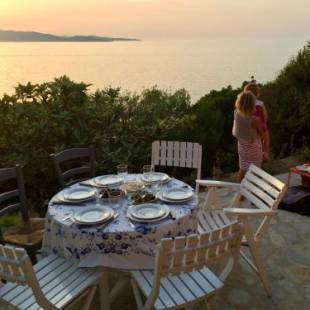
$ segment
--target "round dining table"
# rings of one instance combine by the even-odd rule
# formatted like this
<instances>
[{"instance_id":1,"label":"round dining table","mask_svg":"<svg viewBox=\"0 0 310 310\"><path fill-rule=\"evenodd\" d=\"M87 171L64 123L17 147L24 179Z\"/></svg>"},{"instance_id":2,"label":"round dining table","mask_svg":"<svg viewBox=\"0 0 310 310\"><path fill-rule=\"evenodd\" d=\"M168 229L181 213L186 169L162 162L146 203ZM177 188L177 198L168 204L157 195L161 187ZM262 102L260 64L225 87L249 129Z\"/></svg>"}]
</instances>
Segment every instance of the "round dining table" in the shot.
<instances>
[{"instance_id":1,"label":"round dining table","mask_svg":"<svg viewBox=\"0 0 310 310\"><path fill-rule=\"evenodd\" d=\"M71 204L63 203L57 199L62 192L57 193L49 202L45 225L45 230L42 249L43 255L56 254L75 262L81 267L91 267L100 266L125 270L144 269L153 269L156 250L156 246L162 238L182 236L186 236L197 232L198 197L192 188L184 182L170 177L167 182L160 185L160 191L164 191L171 188L190 188L193 192L192 198L185 202L167 202L157 199L153 203L166 205L170 211L169 216L159 221L147 223L134 222L127 217L131 201L126 196L116 204L111 202L98 204L98 200L94 199L80 204ZM72 220L72 215L87 208L100 207L105 208L109 205L115 212L114 219L105 225L82 225ZM140 180L141 174L128 174L125 181ZM73 184L71 188L89 186L92 182Z\"/></svg>"}]
</instances>

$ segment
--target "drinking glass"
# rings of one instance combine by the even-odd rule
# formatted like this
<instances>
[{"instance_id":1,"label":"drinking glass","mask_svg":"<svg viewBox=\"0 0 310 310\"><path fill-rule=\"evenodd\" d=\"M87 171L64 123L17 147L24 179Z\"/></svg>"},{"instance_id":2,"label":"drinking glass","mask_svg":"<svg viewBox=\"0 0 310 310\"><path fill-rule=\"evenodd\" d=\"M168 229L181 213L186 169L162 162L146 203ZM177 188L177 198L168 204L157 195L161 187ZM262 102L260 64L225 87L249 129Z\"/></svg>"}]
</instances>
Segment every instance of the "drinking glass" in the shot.
<instances>
[{"instance_id":1,"label":"drinking glass","mask_svg":"<svg viewBox=\"0 0 310 310\"><path fill-rule=\"evenodd\" d=\"M157 196L160 191L161 193L162 188L162 184L159 182L155 182L157 183L152 184L152 186L151 190L154 195Z\"/></svg>"},{"instance_id":2,"label":"drinking glass","mask_svg":"<svg viewBox=\"0 0 310 310\"><path fill-rule=\"evenodd\" d=\"M96 206L96 207L100 207L102 203L101 194L101 190L98 188L95 189Z\"/></svg>"},{"instance_id":3,"label":"drinking glass","mask_svg":"<svg viewBox=\"0 0 310 310\"><path fill-rule=\"evenodd\" d=\"M128 173L128 168L126 164L121 164L117 165L117 174L122 177L125 182L125 179Z\"/></svg>"},{"instance_id":4,"label":"drinking glass","mask_svg":"<svg viewBox=\"0 0 310 310\"><path fill-rule=\"evenodd\" d=\"M154 170L154 166L152 165L144 165L143 168L143 174L146 173L155 171Z\"/></svg>"}]
</instances>

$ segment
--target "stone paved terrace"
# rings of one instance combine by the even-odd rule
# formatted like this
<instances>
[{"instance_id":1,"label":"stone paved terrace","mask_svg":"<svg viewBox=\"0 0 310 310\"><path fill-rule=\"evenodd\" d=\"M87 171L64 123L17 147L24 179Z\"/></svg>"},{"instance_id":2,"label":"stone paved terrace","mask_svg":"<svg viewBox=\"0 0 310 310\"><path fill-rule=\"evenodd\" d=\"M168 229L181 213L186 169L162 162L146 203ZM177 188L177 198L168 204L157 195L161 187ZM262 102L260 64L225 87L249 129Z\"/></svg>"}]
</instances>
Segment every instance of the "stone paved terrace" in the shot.
<instances>
[{"instance_id":1,"label":"stone paved terrace","mask_svg":"<svg viewBox=\"0 0 310 310\"><path fill-rule=\"evenodd\" d=\"M310 244L309 240L310 232L310 217L300 216L300 215L279 210L278 215L274 218L264 239L263 246L263 256L266 262L266 267L272 287L273 295L272 299L267 297L260 282L255 274L241 258L226 281L224 289L212 300L213 309L234 310L232 309L240 310L247 309L251 310L262 309L266 310L270 309L274 310L299 309L297 310L309 309L310 299ZM136 309L133 296L129 285L111 306L112 310L131 310ZM91 308L94 310L98 309L98 297ZM0 302L0 309L14 309L7 306ZM292 185L298 184L299 179L293 176ZM114 273L111 277L111 282L114 282L118 275ZM287 174L282 174L278 177L286 181ZM78 305L75 309L81 309ZM198 306L197 309L204 309Z\"/></svg>"}]
</instances>

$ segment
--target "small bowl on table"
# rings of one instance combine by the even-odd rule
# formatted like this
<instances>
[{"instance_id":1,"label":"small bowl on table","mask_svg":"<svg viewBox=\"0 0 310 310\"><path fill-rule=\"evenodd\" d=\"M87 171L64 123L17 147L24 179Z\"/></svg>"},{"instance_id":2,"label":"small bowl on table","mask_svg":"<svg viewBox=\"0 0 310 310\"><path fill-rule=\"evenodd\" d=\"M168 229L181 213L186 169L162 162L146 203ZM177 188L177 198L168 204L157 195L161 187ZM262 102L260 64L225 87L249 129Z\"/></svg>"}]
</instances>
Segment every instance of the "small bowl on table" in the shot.
<instances>
[{"instance_id":1,"label":"small bowl on table","mask_svg":"<svg viewBox=\"0 0 310 310\"><path fill-rule=\"evenodd\" d=\"M126 183L121 186L121 187L125 192L126 193L135 193L135 192L143 190L145 186L143 182L139 181L127 181Z\"/></svg>"},{"instance_id":2,"label":"small bowl on table","mask_svg":"<svg viewBox=\"0 0 310 310\"><path fill-rule=\"evenodd\" d=\"M114 204L118 203L122 200L124 196L124 192L122 189L118 188L107 188L101 191L101 199L105 202L111 203Z\"/></svg>"},{"instance_id":3,"label":"small bowl on table","mask_svg":"<svg viewBox=\"0 0 310 310\"><path fill-rule=\"evenodd\" d=\"M131 197L131 199L134 205L136 205L140 204L153 202L156 200L156 196L152 193L148 191L144 190L142 190L135 192Z\"/></svg>"}]
</instances>

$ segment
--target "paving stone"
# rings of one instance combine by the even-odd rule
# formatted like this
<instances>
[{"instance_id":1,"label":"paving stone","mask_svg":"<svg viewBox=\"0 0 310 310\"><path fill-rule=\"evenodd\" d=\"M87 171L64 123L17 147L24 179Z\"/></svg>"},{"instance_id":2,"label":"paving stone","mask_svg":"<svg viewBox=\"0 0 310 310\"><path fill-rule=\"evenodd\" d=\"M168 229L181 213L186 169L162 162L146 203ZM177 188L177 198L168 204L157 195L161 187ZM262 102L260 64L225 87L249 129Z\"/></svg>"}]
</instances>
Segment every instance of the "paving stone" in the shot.
<instances>
[{"instance_id":1,"label":"paving stone","mask_svg":"<svg viewBox=\"0 0 310 310\"><path fill-rule=\"evenodd\" d=\"M310 302L310 284L305 286L304 295L305 299L309 302Z\"/></svg>"},{"instance_id":2,"label":"paving stone","mask_svg":"<svg viewBox=\"0 0 310 310\"><path fill-rule=\"evenodd\" d=\"M271 243L272 243L276 246L281 247L279 248L286 247L286 242L283 236L274 229L270 228L268 234L269 232L269 236Z\"/></svg>"},{"instance_id":3,"label":"paving stone","mask_svg":"<svg viewBox=\"0 0 310 310\"><path fill-rule=\"evenodd\" d=\"M301 265L293 265L291 266L290 266L286 269L286 273L292 281L293 281L299 284L310 283L310 267L308 267Z\"/></svg>"},{"instance_id":4,"label":"paving stone","mask_svg":"<svg viewBox=\"0 0 310 310\"><path fill-rule=\"evenodd\" d=\"M288 212L289 211L280 210L277 215L273 220L277 223L297 223L304 222L305 220L305 216L300 215L296 213Z\"/></svg>"},{"instance_id":5,"label":"paving stone","mask_svg":"<svg viewBox=\"0 0 310 310\"><path fill-rule=\"evenodd\" d=\"M243 305L248 304L249 300L250 300L250 296L248 292L244 290L238 289L232 289L228 296L228 300L229 300L231 304L238 305Z\"/></svg>"},{"instance_id":6,"label":"paving stone","mask_svg":"<svg viewBox=\"0 0 310 310\"><path fill-rule=\"evenodd\" d=\"M288 259L294 263L295 263L303 265L310 267L310 246L308 245L301 244L297 244L291 248L287 253Z\"/></svg>"},{"instance_id":7,"label":"paving stone","mask_svg":"<svg viewBox=\"0 0 310 310\"><path fill-rule=\"evenodd\" d=\"M274 227L274 231L275 229L284 239L286 244L289 245L293 245L299 242L300 238L300 234L299 230L298 233L295 228L290 224L284 223L280 223Z\"/></svg>"}]
</instances>

